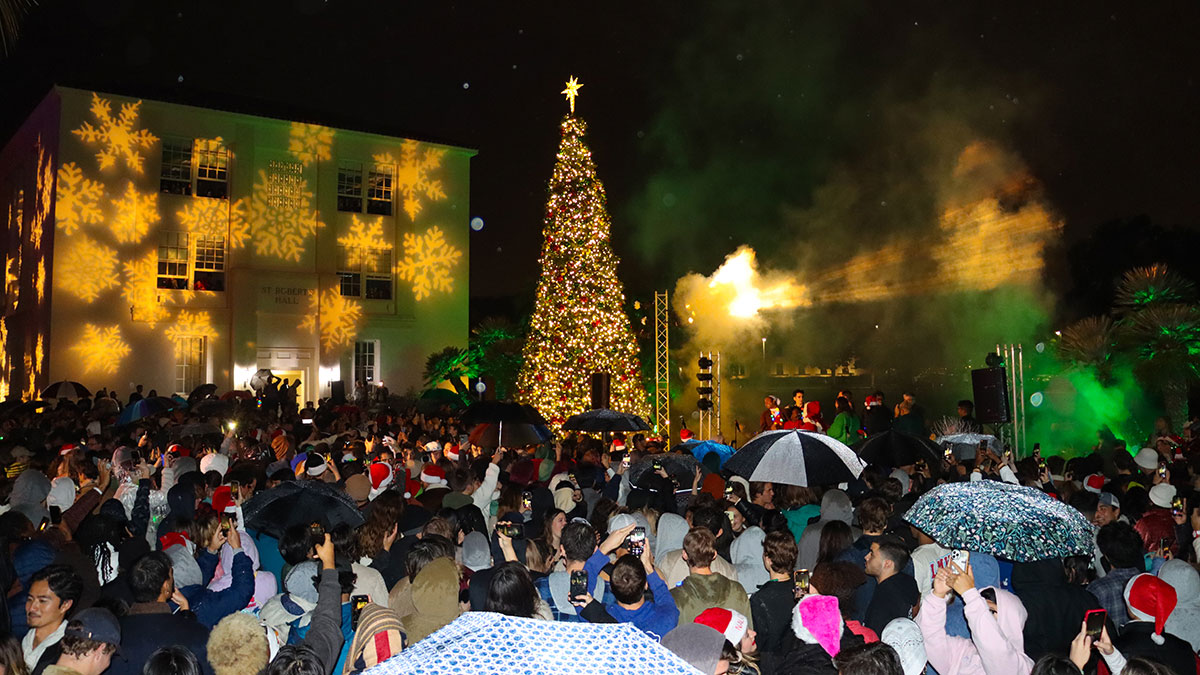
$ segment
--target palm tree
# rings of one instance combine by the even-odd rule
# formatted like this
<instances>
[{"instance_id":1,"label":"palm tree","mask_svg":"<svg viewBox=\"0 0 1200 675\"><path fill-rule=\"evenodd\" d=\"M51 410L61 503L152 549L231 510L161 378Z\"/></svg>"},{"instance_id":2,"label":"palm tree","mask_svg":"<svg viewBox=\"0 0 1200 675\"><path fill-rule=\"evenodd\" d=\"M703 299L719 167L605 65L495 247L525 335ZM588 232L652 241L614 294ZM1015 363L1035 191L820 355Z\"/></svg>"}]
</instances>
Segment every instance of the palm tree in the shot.
<instances>
[{"instance_id":1,"label":"palm tree","mask_svg":"<svg viewBox=\"0 0 1200 675\"><path fill-rule=\"evenodd\" d=\"M21 24L24 16L35 3L31 0L0 0L0 45L5 55L11 53L20 34Z\"/></svg>"},{"instance_id":2,"label":"palm tree","mask_svg":"<svg viewBox=\"0 0 1200 675\"><path fill-rule=\"evenodd\" d=\"M1107 371L1115 345L1115 337L1113 321L1109 316L1087 317L1066 327L1062 332L1059 343L1059 354L1067 360L1077 365L1096 367L1100 371Z\"/></svg>"},{"instance_id":3,"label":"palm tree","mask_svg":"<svg viewBox=\"0 0 1200 675\"><path fill-rule=\"evenodd\" d=\"M1166 413L1176 425L1187 421L1187 394L1189 383L1200 374L1200 308L1195 303L1195 284L1162 264L1130 269L1118 284L1115 301L1117 315L1116 336L1119 347L1135 358L1138 372L1143 381L1156 386L1161 393Z\"/></svg>"},{"instance_id":4,"label":"palm tree","mask_svg":"<svg viewBox=\"0 0 1200 675\"><path fill-rule=\"evenodd\" d=\"M469 377L469 351L455 347L447 347L441 351L430 355L427 359L424 375L426 387L432 388L444 381L448 381L457 393L465 400L470 400L470 394L463 381L465 377Z\"/></svg>"}]
</instances>

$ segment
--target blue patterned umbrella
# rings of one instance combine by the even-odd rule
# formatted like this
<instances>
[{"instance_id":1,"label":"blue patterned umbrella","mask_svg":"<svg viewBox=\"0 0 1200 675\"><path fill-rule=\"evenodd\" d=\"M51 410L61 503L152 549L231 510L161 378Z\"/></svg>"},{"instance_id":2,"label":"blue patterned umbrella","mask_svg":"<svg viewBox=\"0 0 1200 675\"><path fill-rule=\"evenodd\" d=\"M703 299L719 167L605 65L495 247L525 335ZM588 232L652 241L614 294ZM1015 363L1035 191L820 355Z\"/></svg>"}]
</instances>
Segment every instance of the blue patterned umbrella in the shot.
<instances>
[{"instance_id":1,"label":"blue patterned umbrella","mask_svg":"<svg viewBox=\"0 0 1200 675\"><path fill-rule=\"evenodd\" d=\"M922 496L907 513L905 519L945 547L980 552L1018 562L1022 562L1093 553L1093 525L1075 509L1037 489L988 480L940 485Z\"/></svg>"},{"instance_id":2,"label":"blue patterned umbrella","mask_svg":"<svg viewBox=\"0 0 1200 675\"><path fill-rule=\"evenodd\" d=\"M682 448L691 452L696 459L702 461L707 454L711 452L716 452L719 458L719 464L721 468L736 452L731 446L715 442L711 441L688 442L683 444Z\"/></svg>"},{"instance_id":3,"label":"blue patterned umbrella","mask_svg":"<svg viewBox=\"0 0 1200 675\"><path fill-rule=\"evenodd\" d=\"M576 675L695 675L696 671L687 663L630 623L604 624L574 623L520 618L486 612L469 612L390 659L366 671L363 675L416 675L421 674L490 675L499 673L534 674L570 673Z\"/></svg>"}]
</instances>

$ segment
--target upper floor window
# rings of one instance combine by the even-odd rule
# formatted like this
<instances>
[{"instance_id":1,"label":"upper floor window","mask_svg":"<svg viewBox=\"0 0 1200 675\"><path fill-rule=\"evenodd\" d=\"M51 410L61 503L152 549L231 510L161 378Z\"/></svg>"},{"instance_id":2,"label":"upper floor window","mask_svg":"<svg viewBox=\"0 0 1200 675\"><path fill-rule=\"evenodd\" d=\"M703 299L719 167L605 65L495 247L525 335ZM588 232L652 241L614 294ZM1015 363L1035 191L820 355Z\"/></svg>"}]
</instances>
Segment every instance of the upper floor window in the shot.
<instances>
[{"instance_id":1,"label":"upper floor window","mask_svg":"<svg viewBox=\"0 0 1200 675\"><path fill-rule=\"evenodd\" d=\"M393 196L394 166L389 164L378 164L373 167L368 176L367 195L367 213L379 215L393 215Z\"/></svg>"},{"instance_id":2,"label":"upper floor window","mask_svg":"<svg viewBox=\"0 0 1200 675\"><path fill-rule=\"evenodd\" d=\"M163 138L160 178L160 191L165 193L227 199L229 194L229 150L217 140L181 138Z\"/></svg>"},{"instance_id":3,"label":"upper floor window","mask_svg":"<svg viewBox=\"0 0 1200 675\"><path fill-rule=\"evenodd\" d=\"M347 162L341 162L338 169L337 202L337 211L362 213L363 208L363 172L361 163Z\"/></svg>"},{"instance_id":4,"label":"upper floor window","mask_svg":"<svg viewBox=\"0 0 1200 675\"><path fill-rule=\"evenodd\" d=\"M157 279L157 287L163 289L188 289L188 266L189 250L188 233L167 231L161 234L158 252Z\"/></svg>"},{"instance_id":5,"label":"upper floor window","mask_svg":"<svg viewBox=\"0 0 1200 675\"><path fill-rule=\"evenodd\" d=\"M162 142L162 162L160 176L160 192L182 195L192 195L192 161L193 139L164 138Z\"/></svg>"},{"instance_id":6,"label":"upper floor window","mask_svg":"<svg viewBox=\"0 0 1200 675\"><path fill-rule=\"evenodd\" d=\"M197 196L226 199L229 195L228 182L229 154L228 149L217 140L196 140L194 153L197 167L196 191Z\"/></svg>"}]
</instances>

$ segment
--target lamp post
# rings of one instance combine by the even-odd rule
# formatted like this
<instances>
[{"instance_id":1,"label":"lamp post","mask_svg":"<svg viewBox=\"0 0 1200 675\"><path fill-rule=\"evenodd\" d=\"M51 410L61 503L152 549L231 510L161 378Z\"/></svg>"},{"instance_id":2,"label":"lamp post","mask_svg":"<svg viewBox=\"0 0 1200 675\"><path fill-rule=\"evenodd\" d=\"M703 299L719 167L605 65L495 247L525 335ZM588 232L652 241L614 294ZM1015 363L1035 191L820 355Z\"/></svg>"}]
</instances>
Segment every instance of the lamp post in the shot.
<instances>
[{"instance_id":1,"label":"lamp post","mask_svg":"<svg viewBox=\"0 0 1200 675\"><path fill-rule=\"evenodd\" d=\"M762 337L761 339L762 343L762 358L764 365L765 363L765 353L766 337Z\"/></svg>"},{"instance_id":2,"label":"lamp post","mask_svg":"<svg viewBox=\"0 0 1200 675\"><path fill-rule=\"evenodd\" d=\"M479 380L474 387L478 395L480 401L482 401L484 393L487 388L486 384L481 380Z\"/></svg>"}]
</instances>

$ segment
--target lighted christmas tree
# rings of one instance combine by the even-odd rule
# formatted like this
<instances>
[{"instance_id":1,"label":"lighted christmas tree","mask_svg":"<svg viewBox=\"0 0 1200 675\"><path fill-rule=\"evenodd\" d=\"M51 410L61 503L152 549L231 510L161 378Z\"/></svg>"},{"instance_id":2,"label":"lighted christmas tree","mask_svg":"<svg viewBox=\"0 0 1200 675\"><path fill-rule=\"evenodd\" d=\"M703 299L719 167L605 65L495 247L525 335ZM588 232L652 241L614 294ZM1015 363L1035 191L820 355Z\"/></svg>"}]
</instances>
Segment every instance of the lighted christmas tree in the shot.
<instances>
[{"instance_id":1,"label":"lighted christmas tree","mask_svg":"<svg viewBox=\"0 0 1200 675\"><path fill-rule=\"evenodd\" d=\"M638 347L624 308L623 288L617 276L618 260L610 244L611 221L607 210L605 192L584 139L586 124L574 114L575 98L581 85L572 77L564 90L572 111L560 123L562 136L551 180L544 224L545 237L540 260L542 272L517 387L517 400L534 405L556 429L570 416L590 408L590 375L598 371L611 374L611 409L646 416L649 410L639 368Z\"/></svg>"}]
</instances>

